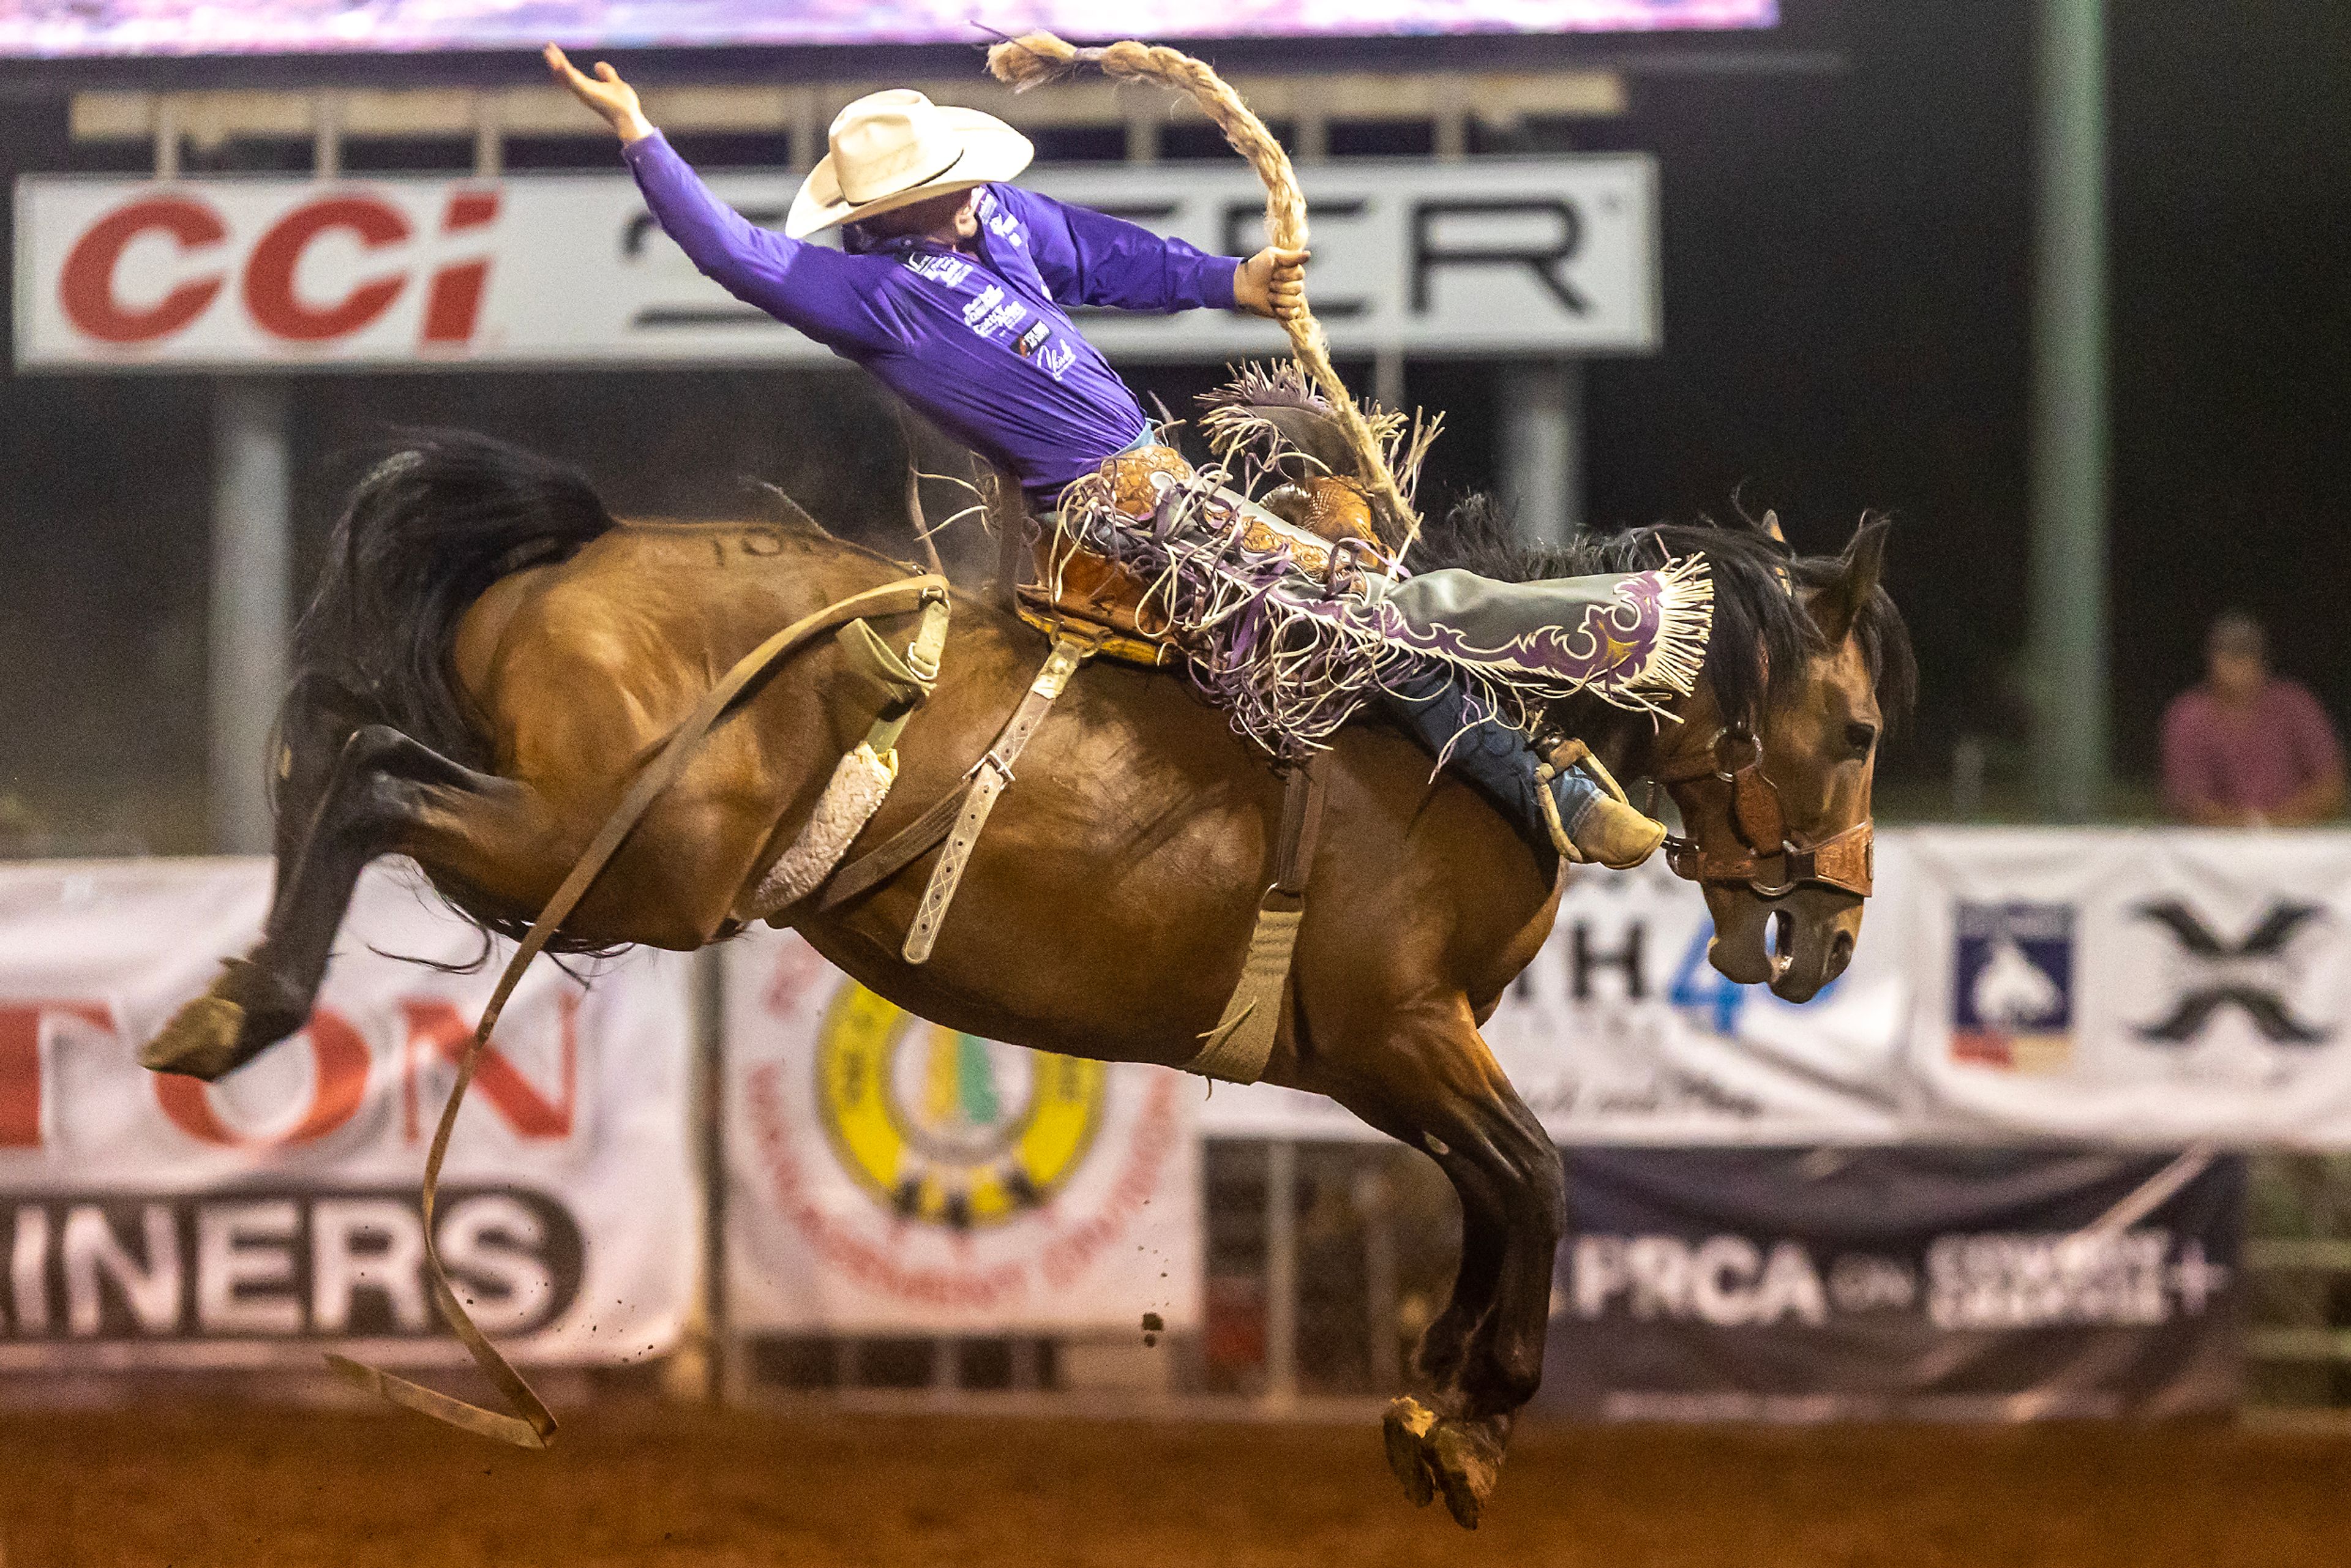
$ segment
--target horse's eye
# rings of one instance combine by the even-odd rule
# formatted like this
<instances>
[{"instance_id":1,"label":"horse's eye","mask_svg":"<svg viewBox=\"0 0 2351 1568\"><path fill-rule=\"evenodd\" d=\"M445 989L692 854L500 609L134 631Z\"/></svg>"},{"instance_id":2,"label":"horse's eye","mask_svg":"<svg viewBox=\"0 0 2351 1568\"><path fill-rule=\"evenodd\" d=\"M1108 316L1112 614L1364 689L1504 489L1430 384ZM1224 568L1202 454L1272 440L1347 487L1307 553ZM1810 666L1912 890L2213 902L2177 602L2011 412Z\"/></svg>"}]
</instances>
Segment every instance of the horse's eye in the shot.
<instances>
[{"instance_id":1,"label":"horse's eye","mask_svg":"<svg viewBox=\"0 0 2351 1568\"><path fill-rule=\"evenodd\" d=\"M1851 752L1857 758L1869 757L1877 738L1877 729L1868 723L1852 722L1845 727L1845 737Z\"/></svg>"}]
</instances>

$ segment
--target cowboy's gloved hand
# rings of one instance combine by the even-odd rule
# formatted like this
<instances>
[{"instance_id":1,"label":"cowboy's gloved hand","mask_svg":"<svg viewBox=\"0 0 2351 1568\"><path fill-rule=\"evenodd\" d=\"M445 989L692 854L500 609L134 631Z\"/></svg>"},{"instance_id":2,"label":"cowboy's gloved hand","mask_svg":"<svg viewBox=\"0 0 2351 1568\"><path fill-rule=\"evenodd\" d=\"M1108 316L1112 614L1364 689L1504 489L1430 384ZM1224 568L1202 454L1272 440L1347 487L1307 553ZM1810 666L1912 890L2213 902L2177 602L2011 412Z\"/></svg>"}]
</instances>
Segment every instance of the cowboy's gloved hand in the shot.
<instances>
[{"instance_id":1,"label":"cowboy's gloved hand","mask_svg":"<svg viewBox=\"0 0 2351 1568\"><path fill-rule=\"evenodd\" d=\"M1234 291L1236 307L1260 316L1287 320L1305 308L1304 268L1311 252L1268 247L1244 262L1235 274Z\"/></svg>"},{"instance_id":2,"label":"cowboy's gloved hand","mask_svg":"<svg viewBox=\"0 0 2351 1568\"><path fill-rule=\"evenodd\" d=\"M592 78L571 65L562 49L550 42L543 47L543 56L554 78L610 124L624 145L650 137L654 129L643 114L637 92L623 81L609 62L598 62Z\"/></svg>"}]
</instances>

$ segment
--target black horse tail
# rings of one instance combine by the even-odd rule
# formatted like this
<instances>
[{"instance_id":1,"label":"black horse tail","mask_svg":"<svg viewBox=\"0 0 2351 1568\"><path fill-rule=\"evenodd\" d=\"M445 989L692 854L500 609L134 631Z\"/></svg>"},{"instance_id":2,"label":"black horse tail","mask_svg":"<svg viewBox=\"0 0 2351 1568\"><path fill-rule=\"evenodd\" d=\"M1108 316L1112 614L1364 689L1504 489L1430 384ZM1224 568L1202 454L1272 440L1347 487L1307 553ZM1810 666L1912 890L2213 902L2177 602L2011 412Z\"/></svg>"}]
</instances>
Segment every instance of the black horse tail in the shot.
<instances>
[{"instance_id":1,"label":"black horse tail","mask_svg":"<svg viewBox=\"0 0 2351 1568\"><path fill-rule=\"evenodd\" d=\"M492 764L491 746L452 674L448 654L458 620L491 583L525 567L561 560L617 525L586 479L575 471L501 442L455 430L402 432L394 447L358 485L332 531L316 596L296 627L291 653L291 681L278 716L279 841L299 835L345 738L364 724L390 725L460 765L485 770Z\"/></svg>"}]
</instances>

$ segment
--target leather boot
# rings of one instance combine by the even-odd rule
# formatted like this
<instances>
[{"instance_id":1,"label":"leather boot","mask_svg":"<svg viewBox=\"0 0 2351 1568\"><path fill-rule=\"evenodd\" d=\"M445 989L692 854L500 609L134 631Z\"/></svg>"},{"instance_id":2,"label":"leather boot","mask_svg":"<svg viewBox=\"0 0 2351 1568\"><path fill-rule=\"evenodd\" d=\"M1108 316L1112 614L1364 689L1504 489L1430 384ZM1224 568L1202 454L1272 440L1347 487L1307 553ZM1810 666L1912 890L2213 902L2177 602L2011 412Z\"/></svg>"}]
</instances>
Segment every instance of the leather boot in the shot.
<instances>
[{"instance_id":1,"label":"leather boot","mask_svg":"<svg viewBox=\"0 0 2351 1568\"><path fill-rule=\"evenodd\" d=\"M1462 688L1443 667L1432 663L1427 668L1395 681L1384 691L1384 704L1433 754L1448 755L1448 767L1499 805L1531 842L1546 842L1565 859L1623 870L1639 864L1663 841L1665 829L1627 804L1604 768L1580 742L1570 740L1552 748L1546 762L1525 733L1497 721L1471 722Z\"/></svg>"},{"instance_id":2,"label":"leather boot","mask_svg":"<svg viewBox=\"0 0 2351 1568\"><path fill-rule=\"evenodd\" d=\"M1554 846L1566 858L1618 871L1638 867L1662 844L1667 831L1663 824L1630 805L1605 768L1580 741L1569 740L1552 751L1536 771L1545 785L1543 803Z\"/></svg>"}]
</instances>

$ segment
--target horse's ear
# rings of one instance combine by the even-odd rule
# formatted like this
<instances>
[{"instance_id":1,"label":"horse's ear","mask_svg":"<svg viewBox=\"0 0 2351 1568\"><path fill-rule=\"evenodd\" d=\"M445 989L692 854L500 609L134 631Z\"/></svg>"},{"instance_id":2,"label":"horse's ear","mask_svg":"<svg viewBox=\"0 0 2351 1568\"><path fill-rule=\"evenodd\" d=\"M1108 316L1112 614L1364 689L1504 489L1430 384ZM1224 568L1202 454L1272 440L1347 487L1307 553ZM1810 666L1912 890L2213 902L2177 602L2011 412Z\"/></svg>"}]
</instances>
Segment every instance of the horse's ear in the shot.
<instances>
[{"instance_id":1,"label":"horse's ear","mask_svg":"<svg viewBox=\"0 0 2351 1568\"><path fill-rule=\"evenodd\" d=\"M1830 645L1843 643L1877 588L1882 575L1886 538L1891 526L1887 518L1865 519L1844 550L1838 577L1814 595L1809 605L1810 614Z\"/></svg>"},{"instance_id":2,"label":"horse's ear","mask_svg":"<svg viewBox=\"0 0 2351 1568\"><path fill-rule=\"evenodd\" d=\"M1761 520L1761 530L1778 544L1786 545L1787 539L1775 509L1767 509Z\"/></svg>"}]
</instances>

